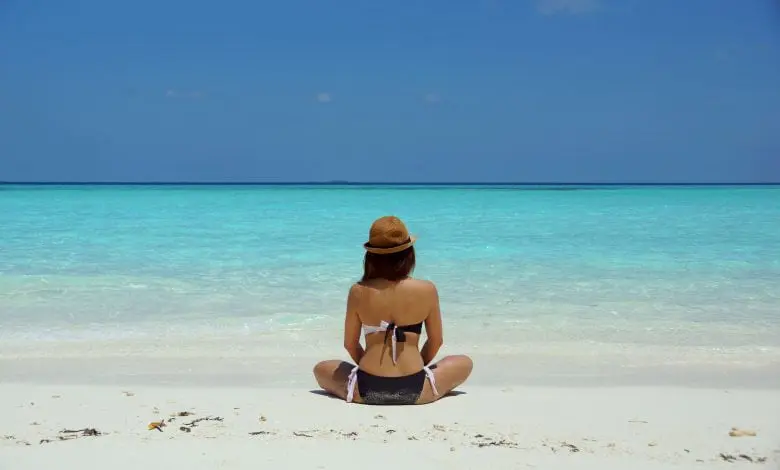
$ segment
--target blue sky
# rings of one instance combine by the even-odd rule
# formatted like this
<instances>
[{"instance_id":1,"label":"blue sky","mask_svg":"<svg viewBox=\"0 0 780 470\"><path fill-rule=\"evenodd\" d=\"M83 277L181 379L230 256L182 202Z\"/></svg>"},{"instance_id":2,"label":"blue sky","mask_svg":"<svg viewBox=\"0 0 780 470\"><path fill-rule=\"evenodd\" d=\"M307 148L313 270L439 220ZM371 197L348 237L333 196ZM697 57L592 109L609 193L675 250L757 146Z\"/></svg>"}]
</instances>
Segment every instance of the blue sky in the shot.
<instances>
[{"instance_id":1,"label":"blue sky","mask_svg":"<svg viewBox=\"0 0 780 470\"><path fill-rule=\"evenodd\" d=\"M780 4L772 0L431 0L412 2L286 0L282 2L189 0L116 2L102 0L40 1L6 0L0 2L0 180L113 181L423 181L732 182L780 181Z\"/></svg>"}]
</instances>

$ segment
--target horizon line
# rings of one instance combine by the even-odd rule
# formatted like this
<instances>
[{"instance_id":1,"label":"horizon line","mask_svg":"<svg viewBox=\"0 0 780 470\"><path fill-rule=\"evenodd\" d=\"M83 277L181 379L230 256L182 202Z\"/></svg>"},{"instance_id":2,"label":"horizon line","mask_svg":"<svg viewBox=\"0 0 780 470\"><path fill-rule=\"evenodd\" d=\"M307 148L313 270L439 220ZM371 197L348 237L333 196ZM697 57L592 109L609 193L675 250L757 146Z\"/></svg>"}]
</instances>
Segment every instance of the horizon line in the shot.
<instances>
[{"instance_id":1,"label":"horizon line","mask_svg":"<svg viewBox=\"0 0 780 470\"><path fill-rule=\"evenodd\" d=\"M90 186L217 186L290 186L295 185L318 186L769 186L780 185L780 181L754 182L621 182L567 182L545 181L491 182L468 181L436 182L383 182L339 180L317 181L267 181L263 182L241 181L228 182L210 181L68 181L55 181L0 181L0 186Z\"/></svg>"}]
</instances>

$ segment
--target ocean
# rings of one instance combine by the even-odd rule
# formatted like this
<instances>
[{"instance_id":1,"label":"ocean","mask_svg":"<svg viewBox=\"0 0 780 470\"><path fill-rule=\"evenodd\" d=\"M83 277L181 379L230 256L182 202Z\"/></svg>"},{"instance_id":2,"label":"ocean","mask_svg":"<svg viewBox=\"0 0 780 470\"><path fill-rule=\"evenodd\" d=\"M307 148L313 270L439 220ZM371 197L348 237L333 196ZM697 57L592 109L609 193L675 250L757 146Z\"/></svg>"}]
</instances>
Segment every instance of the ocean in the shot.
<instances>
[{"instance_id":1,"label":"ocean","mask_svg":"<svg viewBox=\"0 0 780 470\"><path fill-rule=\"evenodd\" d=\"M743 362L780 359L780 186L665 186L315 185L178 185L108 186L3 185L0 194L0 354L22 346L44 352L52 342L86 343L168 338L267 338L274 334L297 340L325 337L339 347L347 289L361 274L364 243L372 220L387 213L401 217L418 237L416 276L433 280L439 286L446 336L458 348L508 354L528 351L584 355L648 353L667 362L713 359Z\"/></svg>"}]
</instances>

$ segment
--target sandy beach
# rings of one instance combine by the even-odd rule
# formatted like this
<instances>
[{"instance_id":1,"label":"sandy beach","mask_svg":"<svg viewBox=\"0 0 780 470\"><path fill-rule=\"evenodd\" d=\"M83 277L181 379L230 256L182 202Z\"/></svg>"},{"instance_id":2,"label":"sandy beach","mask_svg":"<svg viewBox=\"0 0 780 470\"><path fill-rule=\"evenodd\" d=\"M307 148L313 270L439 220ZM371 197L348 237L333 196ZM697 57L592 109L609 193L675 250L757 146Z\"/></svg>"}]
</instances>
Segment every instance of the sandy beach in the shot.
<instances>
[{"instance_id":1,"label":"sandy beach","mask_svg":"<svg viewBox=\"0 0 780 470\"><path fill-rule=\"evenodd\" d=\"M780 392L777 388L648 386L579 386L485 385L486 367L458 393L431 405L415 407L377 407L350 405L316 392L313 380L306 384L306 370L299 369L290 376L297 386L251 385L223 376L221 380L197 382L198 372L185 367L176 381L114 377L111 383L98 383L86 371L95 371L95 363L84 357L81 373L66 374L64 362L37 358L38 368L31 368L32 359L14 361L6 358L0 365L8 373L19 363L28 373L18 370L0 384L0 438L0 470L56 468L131 469L150 466L183 469L248 469L270 464L277 468L349 469L370 468L398 468L398 464L438 468L469 469L492 465L497 468L672 469L745 467L780 468ZM162 429L149 429L150 423L164 421ZM59 368L62 376L39 374ZM111 367L105 362L100 368L110 377ZM730 436L733 427L741 436Z\"/></svg>"},{"instance_id":2,"label":"sandy beach","mask_svg":"<svg viewBox=\"0 0 780 470\"><path fill-rule=\"evenodd\" d=\"M10 190L0 200L0 216L4 221L0 302L0 470L91 469L399 469L577 469L596 470L780 468L780 324L777 320L779 266L777 189L685 189L651 188L548 190L513 188L286 188L77 187ZM365 231L378 209L403 215L420 235L419 277L435 280L440 290L446 340L438 355L466 354L474 359L474 373L455 395L422 407L371 407L345 403L317 393L311 367L322 359L347 359L343 345L345 293L360 273Z\"/></svg>"}]
</instances>

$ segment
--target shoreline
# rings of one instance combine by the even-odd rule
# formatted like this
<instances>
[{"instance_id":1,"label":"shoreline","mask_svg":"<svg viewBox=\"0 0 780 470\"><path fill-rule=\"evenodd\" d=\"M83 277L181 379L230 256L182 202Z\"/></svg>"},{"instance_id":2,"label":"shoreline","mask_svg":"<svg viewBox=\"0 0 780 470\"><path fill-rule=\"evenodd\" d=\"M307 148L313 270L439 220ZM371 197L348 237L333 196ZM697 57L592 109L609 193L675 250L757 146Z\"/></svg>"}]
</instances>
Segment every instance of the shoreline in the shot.
<instances>
[{"instance_id":1,"label":"shoreline","mask_svg":"<svg viewBox=\"0 0 780 470\"><path fill-rule=\"evenodd\" d=\"M349 361L345 354L326 355L221 357L217 354L211 357L102 357L97 353L91 356L52 358L26 358L0 357L1 384L41 385L138 386L153 384L176 387L207 388L222 384L242 388L294 388L304 391L316 386L312 373L313 364L323 359L337 359ZM623 363L604 360L587 365L567 363L565 358L534 357L512 355L470 354L475 363L475 369L467 384L475 387L586 388L612 387L633 388L651 387L697 389L719 389L780 391L780 362L768 362L764 364L697 364L649 365L631 364L630 359ZM437 356L437 360L450 352L446 351Z\"/></svg>"},{"instance_id":2,"label":"shoreline","mask_svg":"<svg viewBox=\"0 0 780 470\"><path fill-rule=\"evenodd\" d=\"M262 387L305 387L314 385L311 369L318 361L329 359L350 360L340 345L340 332L334 329L329 331L199 337L171 336L149 339L117 341L113 340L3 343L0 348L0 383L63 384L161 384L202 387L225 382L233 385ZM605 344L592 341L555 342L538 340L530 343L520 339L512 345L507 330L494 342L474 341L468 331L451 331L450 340L439 352L437 360L449 354L467 354L475 361L475 370L468 382L476 386L585 387L610 386L661 386L705 388L780 389L780 348L755 346L739 348L672 345Z\"/></svg>"}]
</instances>

